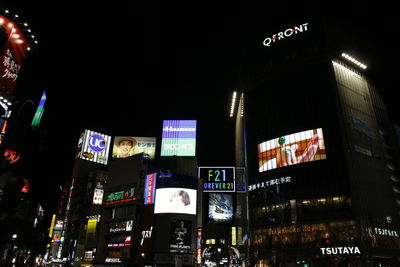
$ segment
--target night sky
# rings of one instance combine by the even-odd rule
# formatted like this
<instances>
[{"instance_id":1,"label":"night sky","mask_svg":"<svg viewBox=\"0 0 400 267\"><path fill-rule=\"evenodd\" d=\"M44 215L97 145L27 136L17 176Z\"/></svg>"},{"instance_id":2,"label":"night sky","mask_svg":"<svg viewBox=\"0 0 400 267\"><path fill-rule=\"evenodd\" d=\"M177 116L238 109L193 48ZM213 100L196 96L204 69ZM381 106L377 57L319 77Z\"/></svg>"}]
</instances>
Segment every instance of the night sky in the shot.
<instances>
[{"instance_id":1,"label":"night sky","mask_svg":"<svg viewBox=\"0 0 400 267\"><path fill-rule=\"evenodd\" d=\"M328 13L324 10L306 15L295 8L289 13L278 10L243 9L239 6L235 6L235 12L227 9L196 8L177 9L173 7L147 8L128 6L119 7L99 4L93 5L64 1L62 5L57 1L47 3L12 1L2 3L0 12L7 8L29 23L39 43L28 56L17 89L27 92L31 87L39 99L42 89L47 91L47 101L43 118L43 127L47 129L49 156L49 167L43 170L45 179L55 185L62 182L71 175L76 145L80 134L85 128L114 136L122 135L141 136L160 136L163 119L198 119L197 155L200 165L234 165L233 120L228 118L231 94L237 85L238 56L241 44L254 35L270 35L289 19L317 14L336 20L353 34L357 39L355 50L359 49L370 74L374 78L388 108L393 123L400 123L399 109L395 95L398 86L395 82L399 59L395 37L398 24L387 10L378 8L356 13L338 8Z\"/></svg>"}]
</instances>

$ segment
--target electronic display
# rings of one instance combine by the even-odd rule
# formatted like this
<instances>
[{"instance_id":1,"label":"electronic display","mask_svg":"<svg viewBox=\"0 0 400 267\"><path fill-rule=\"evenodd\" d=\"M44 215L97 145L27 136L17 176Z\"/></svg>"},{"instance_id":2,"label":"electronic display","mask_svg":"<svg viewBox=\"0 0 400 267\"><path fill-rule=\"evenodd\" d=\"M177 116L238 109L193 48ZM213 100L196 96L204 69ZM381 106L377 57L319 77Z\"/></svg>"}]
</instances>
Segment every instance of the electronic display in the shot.
<instances>
[{"instance_id":1,"label":"electronic display","mask_svg":"<svg viewBox=\"0 0 400 267\"><path fill-rule=\"evenodd\" d=\"M196 120L164 120L163 123L162 137L161 152L161 156L195 156L196 152Z\"/></svg>"},{"instance_id":2,"label":"electronic display","mask_svg":"<svg viewBox=\"0 0 400 267\"><path fill-rule=\"evenodd\" d=\"M193 189L181 188L161 188L156 190L155 204L154 211L155 214L160 213L175 213L190 214L195 215L196 213L197 191Z\"/></svg>"},{"instance_id":3,"label":"electronic display","mask_svg":"<svg viewBox=\"0 0 400 267\"><path fill-rule=\"evenodd\" d=\"M150 159L154 159L155 157L156 141L156 137L136 137L122 136L118 136L114 138L114 143L112 153L112 158L124 158L138 154L143 152L144 158Z\"/></svg>"},{"instance_id":4,"label":"electronic display","mask_svg":"<svg viewBox=\"0 0 400 267\"><path fill-rule=\"evenodd\" d=\"M208 218L212 220L221 222L233 220L233 199L231 194L224 194L210 193L209 196L209 205Z\"/></svg>"},{"instance_id":5,"label":"electronic display","mask_svg":"<svg viewBox=\"0 0 400 267\"><path fill-rule=\"evenodd\" d=\"M309 130L296 133L280 137L258 144L259 173L261 172L287 166L307 162L326 159L326 154L323 133L322 128Z\"/></svg>"}]
</instances>

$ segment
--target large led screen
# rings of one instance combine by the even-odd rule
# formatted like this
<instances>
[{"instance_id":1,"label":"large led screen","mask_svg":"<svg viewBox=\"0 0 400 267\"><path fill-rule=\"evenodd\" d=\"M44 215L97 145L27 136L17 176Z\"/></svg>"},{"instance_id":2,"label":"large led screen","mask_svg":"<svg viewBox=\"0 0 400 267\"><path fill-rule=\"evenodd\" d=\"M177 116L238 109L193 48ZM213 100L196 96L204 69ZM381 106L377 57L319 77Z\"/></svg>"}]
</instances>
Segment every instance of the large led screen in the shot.
<instances>
[{"instance_id":1,"label":"large led screen","mask_svg":"<svg viewBox=\"0 0 400 267\"><path fill-rule=\"evenodd\" d=\"M111 138L110 136L99 133L89 130L85 130L85 133L81 137L78 146L80 150L79 155L80 158L83 159L103 164L108 164L108 156L110 145Z\"/></svg>"},{"instance_id":2,"label":"large led screen","mask_svg":"<svg viewBox=\"0 0 400 267\"><path fill-rule=\"evenodd\" d=\"M309 130L296 133L280 137L258 144L259 173L261 172L286 166L307 162L326 159L326 154L322 128Z\"/></svg>"},{"instance_id":3,"label":"large led screen","mask_svg":"<svg viewBox=\"0 0 400 267\"><path fill-rule=\"evenodd\" d=\"M164 120L163 123L162 137L161 152L161 156L195 156L196 148L196 120Z\"/></svg>"},{"instance_id":4,"label":"large led screen","mask_svg":"<svg viewBox=\"0 0 400 267\"><path fill-rule=\"evenodd\" d=\"M210 193L209 196L209 208L208 215L209 219L216 221L224 222L225 221L229 221L233 219L233 204L232 195L230 194L224 194Z\"/></svg>"},{"instance_id":5,"label":"large led screen","mask_svg":"<svg viewBox=\"0 0 400 267\"><path fill-rule=\"evenodd\" d=\"M141 153L143 153L145 158L150 159L154 159L155 155L156 141L156 137L137 137L117 136L114 140L112 155L113 158L124 158Z\"/></svg>"},{"instance_id":6,"label":"large led screen","mask_svg":"<svg viewBox=\"0 0 400 267\"><path fill-rule=\"evenodd\" d=\"M155 203L154 212L155 214L164 213L175 213L190 214L195 215L196 211L197 191L193 189L181 188L162 188L160 189L156 189Z\"/></svg>"}]
</instances>

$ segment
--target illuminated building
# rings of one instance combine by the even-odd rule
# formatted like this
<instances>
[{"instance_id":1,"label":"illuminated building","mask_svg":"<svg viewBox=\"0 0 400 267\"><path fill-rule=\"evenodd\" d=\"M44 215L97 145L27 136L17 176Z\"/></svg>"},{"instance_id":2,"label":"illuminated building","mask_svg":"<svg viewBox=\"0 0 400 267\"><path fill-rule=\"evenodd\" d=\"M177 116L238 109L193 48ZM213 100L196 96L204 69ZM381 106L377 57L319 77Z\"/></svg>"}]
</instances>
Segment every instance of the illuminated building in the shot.
<instances>
[{"instance_id":1,"label":"illuminated building","mask_svg":"<svg viewBox=\"0 0 400 267\"><path fill-rule=\"evenodd\" d=\"M378 92L370 80L367 66L360 62L369 56L347 52L352 47L351 38L340 37L343 33L330 24L319 21L298 21L286 26L277 27L276 39L268 41L269 46L262 45L264 38L276 35L260 37L258 41L248 43L247 53L243 60L243 79L240 85L244 94L244 115L236 109L236 118L243 118L246 123L245 132L237 135L237 140L244 148L237 147L237 154L246 160L249 177L248 187L250 234L250 261L253 266L341 266L346 263L355 266L394 266L399 263L400 247L399 231L400 189L398 157L386 109ZM307 31L299 32L287 38L278 38L280 33L290 34L291 25L301 25L307 22Z\"/></svg>"}]
</instances>

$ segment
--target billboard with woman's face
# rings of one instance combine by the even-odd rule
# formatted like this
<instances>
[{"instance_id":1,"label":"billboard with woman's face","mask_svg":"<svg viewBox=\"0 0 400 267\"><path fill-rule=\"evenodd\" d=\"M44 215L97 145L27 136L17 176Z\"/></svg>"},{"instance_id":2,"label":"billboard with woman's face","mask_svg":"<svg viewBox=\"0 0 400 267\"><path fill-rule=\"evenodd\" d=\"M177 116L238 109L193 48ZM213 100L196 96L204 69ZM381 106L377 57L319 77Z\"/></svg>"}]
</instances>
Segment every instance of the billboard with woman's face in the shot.
<instances>
[{"instance_id":1,"label":"billboard with woman's face","mask_svg":"<svg viewBox=\"0 0 400 267\"><path fill-rule=\"evenodd\" d=\"M155 203L154 212L155 214L160 213L176 213L189 214L196 215L196 209L197 191L193 189L181 188L161 188L156 190Z\"/></svg>"},{"instance_id":2,"label":"billboard with woman's face","mask_svg":"<svg viewBox=\"0 0 400 267\"><path fill-rule=\"evenodd\" d=\"M140 137L120 136L116 136L114 140L114 144L112 152L112 158L126 158L140 153L144 153L144 158L151 159L155 159L156 137Z\"/></svg>"},{"instance_id":3,"label":"billboard with woman's face","mask_svg":"<svg viewBox=\"0 0 400 267\"><path fill-rule=\"evenodd\" d=\"M296 164L319 160L326 159L326 154L323 133L322 128L314 129L300 132L280 137L258 144L258 149L259 171L260 172Z\"/></svg>"}]
</instances>

